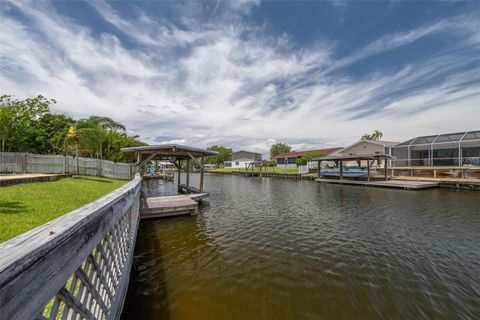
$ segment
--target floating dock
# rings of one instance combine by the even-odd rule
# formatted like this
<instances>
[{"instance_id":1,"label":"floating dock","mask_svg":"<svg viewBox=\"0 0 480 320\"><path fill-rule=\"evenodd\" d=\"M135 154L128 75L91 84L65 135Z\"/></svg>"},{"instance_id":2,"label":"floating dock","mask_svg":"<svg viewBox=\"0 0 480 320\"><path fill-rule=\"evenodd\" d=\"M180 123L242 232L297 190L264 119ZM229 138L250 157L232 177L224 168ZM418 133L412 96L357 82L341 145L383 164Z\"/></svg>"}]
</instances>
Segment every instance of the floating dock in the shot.
<instances>
[{"instance_id":1,"label":"floating dock","mask_svg":"<svg viewBox=\"0 0 480 320\"><path fill-rule=\"evenodd\" d=\"M356 185L372 187L391 188L401 189L408 190L417 190L424 189L435 188L439 186L439 182L423 181L418 181L396 180L390 180L386 181L382 180L376 181L363 181L359 180L339 179L330 179L318 178L314 181L322 183L339 184L352 185Z\"/></svg>"},{"instance_id":2,"label":"floating dock","mask_svg":"<svg viewBox=\"0 0 480 320\"><path fill-rule=\"evenodd\" d=\"M186 215L195 215L198 210L198 202L207 197L208 197L208 193L194 193L196 194L154 197L146 198L140 209L140 219L156 218Z\"/></svg>"}]
</instances>

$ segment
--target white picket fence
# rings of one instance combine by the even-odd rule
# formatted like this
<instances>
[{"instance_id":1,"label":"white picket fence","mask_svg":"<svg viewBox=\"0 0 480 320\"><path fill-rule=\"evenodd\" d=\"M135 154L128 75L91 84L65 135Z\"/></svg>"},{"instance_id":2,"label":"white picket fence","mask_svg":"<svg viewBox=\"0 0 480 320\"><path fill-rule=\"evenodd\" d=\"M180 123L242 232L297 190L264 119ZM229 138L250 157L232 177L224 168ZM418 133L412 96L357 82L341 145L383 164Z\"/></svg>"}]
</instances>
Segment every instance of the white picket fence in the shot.
<instances>
[{"instance_id":1,"label":"white picket fence","mask_svg":"<svg viewBox=\"0 0 480 320\"><path fill-rule=\"evenodd\" d=\"M120 179L131 180L136 172L136 168L134 164L122 163L117 163L107 160L79 157L78 159L72 156L56 155L48 155L27 153L5 152L0 152L0 174L4 173L58 173L75 174L93 176L97 176Z\"/></svg>"}]
</instances>

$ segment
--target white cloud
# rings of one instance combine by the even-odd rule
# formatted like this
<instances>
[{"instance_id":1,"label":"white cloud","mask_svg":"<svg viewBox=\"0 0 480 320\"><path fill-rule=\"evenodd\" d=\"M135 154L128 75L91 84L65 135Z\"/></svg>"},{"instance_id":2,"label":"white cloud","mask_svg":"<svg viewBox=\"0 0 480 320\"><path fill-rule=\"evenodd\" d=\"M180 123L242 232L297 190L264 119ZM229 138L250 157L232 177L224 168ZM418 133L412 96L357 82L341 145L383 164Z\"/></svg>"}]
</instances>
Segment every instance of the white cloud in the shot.
<instances>
[{"instance_id":1,"label":"white cloud","mask_svg":"<svg viewBox=\"0 0 480 320\"><path fill-rule=\"evenodd\" d=\"M477 129L480 116L480 81L478 60L472 52L480 54L478 30L463 16L455 20L455 31L466 48L446 49L422 64L413 63L394 74L370 74L355 80L334 71L373 55L406 45L431 34L452 31L452 22L443 20L430 25L376 39L362 49L342 59L335 59L335 45L326 43L295 51L294 39L286 35L276 39L268 34L265 27L221 19L199 24L192 13L187 20L189 27L181 29L168 22L157 20L140 11L136 20L127 20L103 1L90 3L100 16L141 45L129 49L113 34L96 34L86 26L64 18L55 12L54 8L44 3L9 3L28 19L13 18L5 9L1 13L0 53L1 59L0 80L3 92L23 97L42 94L60 101L54 109L75 116L98 114L110 116L124 123L133 132L152 143L157 136L172 137L171 142L205 145L222 143L238 148L265 152L273 141L285 141L294 145L297 149L350 143L365 132L380 129L388 140L403 140L419 134L470 129ZM230 3L229 14L246 15L257 3Z\"/></svg>"}]
</instances>

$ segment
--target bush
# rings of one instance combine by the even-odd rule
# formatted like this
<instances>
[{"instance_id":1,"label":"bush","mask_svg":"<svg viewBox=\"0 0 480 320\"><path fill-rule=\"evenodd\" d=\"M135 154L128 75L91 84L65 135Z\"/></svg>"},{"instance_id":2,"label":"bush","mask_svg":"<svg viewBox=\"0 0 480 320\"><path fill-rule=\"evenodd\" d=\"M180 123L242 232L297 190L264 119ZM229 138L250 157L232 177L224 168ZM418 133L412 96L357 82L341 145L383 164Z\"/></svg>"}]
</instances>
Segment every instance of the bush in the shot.
<instances>
[{"instance_id":1,"label":"bush","mask_svg":"<svg viewBox=\"0 0 480 320\"><path fill-rule=\"evenodd\" d=\"M307 165L307 161L308 162L306 158L302 157L297 159L296 160L296 165L297 167L302 166L303 166Z\"/></svg>"}]
</instances>

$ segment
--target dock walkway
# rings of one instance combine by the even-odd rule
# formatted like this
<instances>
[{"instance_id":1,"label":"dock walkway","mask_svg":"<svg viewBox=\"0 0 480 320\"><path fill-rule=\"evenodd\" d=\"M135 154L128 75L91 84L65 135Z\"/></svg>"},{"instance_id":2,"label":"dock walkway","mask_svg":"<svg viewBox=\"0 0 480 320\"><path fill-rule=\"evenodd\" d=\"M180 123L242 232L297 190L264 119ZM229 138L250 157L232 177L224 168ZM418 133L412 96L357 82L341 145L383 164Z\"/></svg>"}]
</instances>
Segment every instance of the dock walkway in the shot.
<instances>
[{"instance_id":1,"label":"dock walkway","mask_svg":"<svg viewBox=\"0 0 480 320\"><path fill-rule=\"evenodd\" d=\"M351 185L358 185L372 187L395 188L399 189L412 190L418 190L422 189L435 188L439 186L439 182L421 181L413 181L399 180L377 181L369 181L353 180L345 179L341 180L337 179L328 179L318 178L314 181L322 183L340 184Z\"/></svg>"},{"instance_id":2,"label":"dock walkway","mask_svg":"<svg viewBox=\"0 0 480 320\"><path fill-rule=\"evenodd\" d=\"M72 176L68 174L13 174L11 175L0 175L0 186L5 186L19 183L38 182L54 181Z\"/></svg>"},{"instance_id":3,"label":"dock walkway","mask_svg":"<svg viewBox=\"0 0 480 320\"><path fill-rule=\"evenodd\" d=\"M195 193L197 194L179 195L172 196L150 197L145 199L140 210L140 218L142 219L166 217L185 215L196 215L198 208L198 201L199 201L208 196L208 193Z\"/></svg>"}]
</instances>

